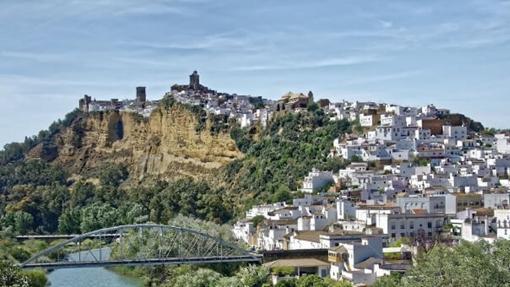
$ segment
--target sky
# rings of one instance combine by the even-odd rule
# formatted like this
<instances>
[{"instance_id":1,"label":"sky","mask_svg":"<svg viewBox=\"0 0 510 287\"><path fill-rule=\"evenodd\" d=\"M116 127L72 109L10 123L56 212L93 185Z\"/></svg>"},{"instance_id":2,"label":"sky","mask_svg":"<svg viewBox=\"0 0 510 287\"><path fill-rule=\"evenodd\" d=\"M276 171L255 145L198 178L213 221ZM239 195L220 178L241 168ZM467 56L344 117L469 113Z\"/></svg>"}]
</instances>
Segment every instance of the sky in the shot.
<instances>
[{"instance_id":1,"label":"sky","mask_svg":"<svg viewBox=\"0 0 510 287\"><path fill-rule=\"evenodd\" d=\"M79 99L86 93L96 99L135 98L135 86L146 86L149 99L160 99L173 83L187 83L189 73L198 69L203 84L215 90L276 99L288 91L304 92L312 90L316 99L373 101L418 106L431 104L465 114L489 127L510 128L510 0L372 0L323 0L319 1L289 0L96 0L60 0L46 1L0 0L0 145L35 134L77 107Z\"/></svg>"}]
</instances>

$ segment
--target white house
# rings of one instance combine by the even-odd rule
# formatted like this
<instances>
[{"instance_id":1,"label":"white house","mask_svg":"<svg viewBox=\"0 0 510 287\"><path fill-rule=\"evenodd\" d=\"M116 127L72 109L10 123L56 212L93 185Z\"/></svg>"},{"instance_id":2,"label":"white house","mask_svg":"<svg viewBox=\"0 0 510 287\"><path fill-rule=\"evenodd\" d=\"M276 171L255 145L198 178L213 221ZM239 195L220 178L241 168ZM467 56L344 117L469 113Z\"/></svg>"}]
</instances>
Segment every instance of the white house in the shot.
<instances>
[{"instance_id":1,"label":"white house","mask_svg":"<svg viewBox=\"0 0 510 287\"><path fill-rule=\"evenodd\" d=\"M295 231L297 229L297 225L295 220L285 220L275 221L267 220L260 229L257 235L257 248L264 250L276 250L284 248L284 237L285 235Z\"/></svg>"},{"instance_id":2,"label":"white house","mask_svg":"<svg viewBox=\"0 0 510 287\"><path fill-rule=\"evenodd\" d=\"M510 136L503 134L497 134L495 135L496 141L496 147L498 152L504 154L510 154Z\"/></svg>"},{"instance_id":3,"label":"white house","mask_svg":"<svg viewBox=\"0 0 510 287\"><path fill-rule=\"evenodd\" d=\"M251 126L254 119L254 117L252 113L245 113L240 116L239 120L241 128L243 128Z\"/></svg>"},{"instance_id":4,"label":"white house","mask_svg":"<svg viewBox=\"0 0 510 287\"><path fill-rule=\"evenodd\" d=\"M329 225L337 221L337 211L336 206L324 205L318 206L312 206L301 208L303 216L299 217L297 222L298 226L298 230L303 231L309 230L314 231L319 231L325 229Z\"/></svg>"},{"instance_id":5,"label":"white house","mask_svg":"<svg viewBox=\"0 0 510 287\"><path fill-rule=\"evenodd\" d=\"M268 213L276 210L285 207L285 203L281 202L278 203L262 205L258 205L253 207L249 210L246 213L246 217L247 219L251 219L257 216L264 216L265 218L269 218L269 217Z\"/></svg>"},{"instance_id":6,"label":"white house","mask_svg":"<svg viewBox=\"0 0 510 287\"><path fill-rule=\"evenodd\" d=\"M254 238L256 231L256 229L254 225L251 221L247 220L242 220L237 222L234 226L233 230L233 234L236 239L241 240L246 243L252 246L256 245Z\"/></svg>"},{"instance_id":7,"label":"white house","mask_svg":"<svg viewBox=\"0 0 510 287\"><path fill-rule=\"evenodd\" d=\"M407 126L406 122L406 118L407 117L393 114L382 114L380 118L381 124L383 126L394 126L403 127Z\"/></svg>"},{"instance_id":8,"label":"white house","mask_svg":"<svg viewBox=\"0 0 510 287\"><path fill-rule=\"evenodd\" d=\"M336 203L337 215L338 220L345 220L354 219L356 216L356 205L352 202L348 200L344 199L337 199Z\"/></svg>"},{"instance_id":9,"label":"white house","mask_svg":"<svg viewBox=\"0 0 510 287\"><path fill-rule=\"evenodd\" d=\"M463 211L458 212L455 219L451 219L450 222L453 226L456 233L460 233L462 239L467 241L474 242L483 239L488 241L492 240L488 238L490 238L491 229L496 228L492 224L493 212L489 209L480 209L474 210L469 208Z\"/></svg>"},{"instance_id":10,"label":"white house","mask_svg":"<svg viewBox=\"0 0 510 287\"><path fill-rule=\"evenodd\" d=\"M445 215L443 214L419 213L421 214L376 214L376 226L382 229L385 234L389 234L390 239L398 239L404 237L415 237L420 236L426 238L431 238L439 234L442 230L445 220Z\"/></svg>"},{"instance_id":11,"label":"white house","mask_svg":"<svg viewBox=\"0 0 510 287\"><path fill-rule=\"evenodd\" d=\"M383 250L381 237L367 237L358 242L340 243L337 247L331 248L328 252L328 259L331 263L330 276L333 280L347 280L356 285L361 284L366 285L370 285L374 283L377 277L376 266L378 264L382 264L383 260Z\"/></svg>"},{"instance_id":12,"label":"white house","mask_svg":"<svg viewBox=\"0 0 510 287\"><path fill-rule=\"evenodd\" d=\"M465 140L467 137L467 127L463 126L450 126L446 125L442 127L443 132L443 136L453 139L458 140Z\"/></svg>"},{"instance_id":13,"label":"white house","mask_svg":"<svg viewBox=\"0 0 510 287\"><path fill-rule=\"evenodd\" d=\"M372 225L376 223L376 219L378 215L385 214L390 214L399 213L401 209L397 206L387 205L372 205L358 204L356 211L356 220L358 221L365 222L366 225Z\"/></svg>"},{"instance_id":14,"label":"white house","mask_svg":"<svg viewBox=\"0 0 510 287\"><path fill-rule=\"evenodd\" d=\"M425 210L429 213L445 213L445 198L438 196L426 197L419 195L412 195L414 196L397 197L396 202L401 209L403 213L409 213L413 211L411 210L417 209L421 209Z\"/></svg>"},{"instance_id":15,"label":"white house","mask_svg":"<svg viewBox=\"0 0 510 287\"><path fill-rule=\"evenodd\" d=\"M334 183L333 173L329 171L320 171L314 168L313 168L311 172L304 178L303 183L302 191L305 192L311 193L317 191L328 184Z\"/></svg>"},{"instance_id":16,"label":"white house","mask_svg":"<svg viewBox=\"0 0 510 287\"><path fill-rule=\"evenodd\" d=\"M495 209L494 212L494 217L496 218L497 226L497 238L508 239L506 240L510 239L510 209Z\"/></svg>"},{"instance_id":17,"label":"white house","mask_svg":"<svg viewBox=\"0 0 510 287\"><path fill-rule=\"evenodd\" d=\"M363 127L371 127L377 124L378 116L374 115L364 115L362 113L359 117L360 125Z\"/></svg>"},{"instance_id":18,"label":"white house","mask_svg":"<svg viewBox=\"0 0 510 287\"><path fill-rule=\"evenodd\" d=\"M400 164L400 176L401 176L408 179L412 176L415 175L423 175L430 174L431 172L431 168L430 164L425 166L417 166L413 165L410 163L404 163Z\"/></svg>"},{"instance_id":19,"label":"white house","mask_svg":"<svg viewBox=\"0 0 510 287\"><path fill-rule=\"evenodd\" d=\"M506 208L510 207L510 194L508 193L484 193L483 196L484 204L484 208L488 208L497 209Z\"/></svg>"}]
</instances>

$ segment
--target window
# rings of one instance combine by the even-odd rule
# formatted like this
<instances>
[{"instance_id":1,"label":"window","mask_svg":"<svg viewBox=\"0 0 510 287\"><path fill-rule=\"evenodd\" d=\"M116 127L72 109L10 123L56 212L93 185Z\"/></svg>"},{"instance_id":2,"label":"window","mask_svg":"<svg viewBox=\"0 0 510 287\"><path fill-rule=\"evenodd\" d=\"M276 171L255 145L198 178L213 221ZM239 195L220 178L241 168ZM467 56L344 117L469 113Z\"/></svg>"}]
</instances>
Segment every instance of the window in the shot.
<instances>
[{"instance_id":1,"label":"window","mask_svg":"<svg viewBox=\"0 0 510 287\"><path fill-rule=\"evenodd\" d=\"M391 225L391 230L395 230L395 225Z\"/></svg>"},{"instance_id":2,"label":"window","mask_svg":"<svg viewBox=\"0 0 510 287\"><path fill-rule=\"evenodd\" d=\"M405 237L405 233L401 233L400 235L401 237Z\"/></svg>"},{"instance_id":3,"label":"window","mask_svg":"<svg viewBox=\"0 0 510 287\"><path fill-rule=\"evenodd\" d=\"M391 237L394 238L396 237L396 234L395 233L391 233Z\"/></svg>"},{"instance_id":4,"label":"window","mask_svg":"<svg viewBox=\"0 0 510 287\"><path fill-rule=\"evenodd\" d=\"M432 228L432 222L428 222L427 225L429 229Z\"/></svg>"}]
</instances>

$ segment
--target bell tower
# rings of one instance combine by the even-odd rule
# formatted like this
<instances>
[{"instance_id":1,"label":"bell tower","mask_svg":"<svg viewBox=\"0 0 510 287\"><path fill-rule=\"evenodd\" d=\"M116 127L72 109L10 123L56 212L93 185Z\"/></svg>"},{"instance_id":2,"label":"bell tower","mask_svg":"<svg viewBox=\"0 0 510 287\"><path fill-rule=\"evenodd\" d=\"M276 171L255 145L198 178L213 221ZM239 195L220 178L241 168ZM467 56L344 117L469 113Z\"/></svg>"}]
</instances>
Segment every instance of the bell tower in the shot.
<instances>
[{"instance_id":1,"label":"bell tower","mask_svg":"<svg viewBox=\"0 0 510 287\"><path fill-rule=\"evenodd\" d=\"M195 90L199 90L200 87L199 76L198 72L195 70L190 76L190 82L189 87L190 85L190 89Z\"/></svg>"}]
</instances>

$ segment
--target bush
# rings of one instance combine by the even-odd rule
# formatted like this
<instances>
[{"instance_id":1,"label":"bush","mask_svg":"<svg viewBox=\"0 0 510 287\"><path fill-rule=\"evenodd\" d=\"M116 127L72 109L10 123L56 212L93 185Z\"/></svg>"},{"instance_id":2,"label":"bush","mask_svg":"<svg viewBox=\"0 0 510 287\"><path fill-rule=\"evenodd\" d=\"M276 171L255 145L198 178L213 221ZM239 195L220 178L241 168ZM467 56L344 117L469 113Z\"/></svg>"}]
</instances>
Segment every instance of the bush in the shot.
<instances>
[{"instance_id":1,"label":"bush","mask_svg":"<svg viewBox=\"0 0 510 287\"><path fill-rule=\"evenodd\" d=\"M12 256L19 262L23 262L27 260L31 257L31 254L29 252L22 248L18 247L14 247L10 252L11 256Z\"/></svg>"},{"instance_id":2,"label":"bush","mask_svg":"<svg viewBox=\"0 0 510 287\"><path fill-rule=\"evenodd\" d=\"M274 267L276 268L272 268L272 270L271 270L273 274L277 274L279 276L289 276L293 274L294 274L295 271L293 267Z\"/></svg>"},{"instance_id":3,"label":"bush","mask_svg":"<svg viewBox=\"0 0 510 287\"><path fill-rule=\"evenodd\" d=\"M22 272L20 268L15 266L5 261L0 261L0 287L29 287L30 283L28 277Z\"/></svg>"},{"instance_id":4,"label":"bush","mask_svg":"<svg viewBox=\"0 0 510 287\"><path fill-rule=\"evenodd\" d=\"M28 279L29 283L31 287L44 287L47 285L48 281L46 275L46 273L42 270L31 270L27 271L22 272Z\"/></svg>"}]
</instances>

